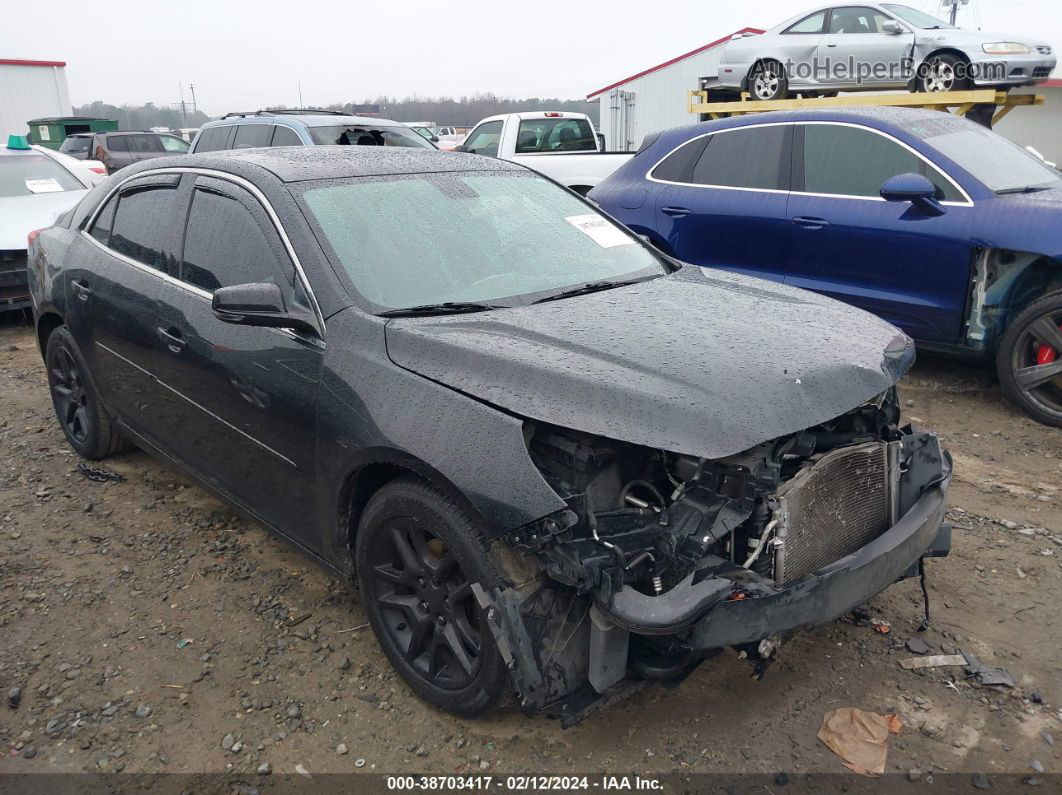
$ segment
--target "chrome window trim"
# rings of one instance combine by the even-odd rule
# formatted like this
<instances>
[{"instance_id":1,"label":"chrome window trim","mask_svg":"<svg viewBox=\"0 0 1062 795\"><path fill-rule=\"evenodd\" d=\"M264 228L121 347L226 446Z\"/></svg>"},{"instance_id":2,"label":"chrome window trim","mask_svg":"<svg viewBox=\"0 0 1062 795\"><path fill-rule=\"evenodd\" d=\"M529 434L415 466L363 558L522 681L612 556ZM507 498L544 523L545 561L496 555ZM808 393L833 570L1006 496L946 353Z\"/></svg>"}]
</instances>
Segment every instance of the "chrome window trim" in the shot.
<instances>
[{"instance_id":1,"label":"chrome window trim","mask_svg":"<svg viewBox=\"0 0 1062 795\"><path fill-rule=\"evenodd\" d=\"M671 181L653 177L651 173L669 157L683 147L702 138L734 131L773 126L826 125L850 127L875 133L898 145L943 175L954 188L964 197L966 201L940 201L941 206L958 207L971 207L975 205L967 192L942 168L909 145L888 133L862 124L829 120L801 120L788 122L774 122L744 125L704 133L684 141L668 152L648 169L645 175L647 181L681 187L782 194L788 193L825 198L834 198L886 202L879 196L863 196L847 194L819 193L815 192L716 185L708 185Z\"/></svg>"},{"instance_id":2,"label":"chrome window trim","mask_svg":"<svg viewBox=\"0 0 1062 795\"><path fill-rule=\"evenodd\" d=\"M139 172L122 179L110 190L93 211L83 226L81 231L99 247L128 263L164 277L177 285L211 300L213 294L185 283L178 279L116 252L101 243L89 234L104 206L129 182L140 178L171 174L183 174L188 173L210 177L230 182L248 191L262 206L279 236L286 252L307 295L322 334L326 333L324 319L314 292L291 242L275 210L265 195L252 183L241 177L212 169L192 167L167 167ZM297 340L306 338L290 333ZM324 346L324 340L316 340L319 345Z\"/></svg>"},{"instance_id":3,"label":"chrome window trim","mask_svg":"<svg viewBox=\"0 0 1062 795\"><path fill-rule=\"evenodd\" d=\"M258 446L282 460L297 470L299 466L293 461L268 445L212 412L180 391L174 388L149 371L104 344L98 341L94 344L138 370L193 406L197 408L230 429L240 434Z\"/></svg>"}]
</instances>

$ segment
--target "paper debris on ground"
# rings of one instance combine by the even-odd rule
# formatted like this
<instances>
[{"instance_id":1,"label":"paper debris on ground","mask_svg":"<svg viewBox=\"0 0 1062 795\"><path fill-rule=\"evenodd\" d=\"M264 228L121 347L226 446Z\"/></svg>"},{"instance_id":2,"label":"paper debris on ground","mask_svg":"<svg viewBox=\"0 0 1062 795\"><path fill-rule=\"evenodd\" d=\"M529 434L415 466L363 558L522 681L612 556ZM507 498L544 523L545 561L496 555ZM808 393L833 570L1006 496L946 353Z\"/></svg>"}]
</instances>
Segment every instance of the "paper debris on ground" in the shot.
<instances>
[{"instance_id":1,"label":"paper debris on ground","mask_svg":"<svg viewBox=\"0 0 1062 795\"><path fill-rule=\"evenodd\" d=\"M829 748L843 760L846 767L861 775L878 776L884 774L889 734L899 734L903 726L902 720L895 714L884 715L852 708L841 708L827 712L817 736Z\"/></svg>"},{"instance_id":2,"label":"paper debris on ground","mask_svg":"<svg viewBox=\"0 0 1062 795\"><path fill-rule=\"evenodd\" d=\"M950 666L963 666L967 665L967 660L965 656L961 654L953 654L949 655L934 655L919 657L908 658L900 661L901 667L908 670L931 667Z\"/></svg>"}]
</instances>

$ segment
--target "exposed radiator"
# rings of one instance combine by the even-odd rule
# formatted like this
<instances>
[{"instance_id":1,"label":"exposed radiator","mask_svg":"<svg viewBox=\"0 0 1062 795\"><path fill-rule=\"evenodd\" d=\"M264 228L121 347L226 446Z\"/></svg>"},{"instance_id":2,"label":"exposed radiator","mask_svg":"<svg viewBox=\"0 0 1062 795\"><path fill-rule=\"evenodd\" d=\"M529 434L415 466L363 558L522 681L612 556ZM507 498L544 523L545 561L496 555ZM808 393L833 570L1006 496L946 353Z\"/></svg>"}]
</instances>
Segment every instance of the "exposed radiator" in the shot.
<instances>
[{"instance_id":1,"label":"exposed radiator","mask_svg":"<svg viewBox=\"0 0 1062 795\"><path fill-rule=\"evenodd\" d=\"M895 490L890 478L889 445L884 442L871 442L833 450L781 486L777 492L778 506L774 516L778 521L777 535L778 543L775 548L775 580L779 583L791 582L857 550L878 536L890 526L890 516L895 512L890 507Z\"/></svg>"}]
</instances>

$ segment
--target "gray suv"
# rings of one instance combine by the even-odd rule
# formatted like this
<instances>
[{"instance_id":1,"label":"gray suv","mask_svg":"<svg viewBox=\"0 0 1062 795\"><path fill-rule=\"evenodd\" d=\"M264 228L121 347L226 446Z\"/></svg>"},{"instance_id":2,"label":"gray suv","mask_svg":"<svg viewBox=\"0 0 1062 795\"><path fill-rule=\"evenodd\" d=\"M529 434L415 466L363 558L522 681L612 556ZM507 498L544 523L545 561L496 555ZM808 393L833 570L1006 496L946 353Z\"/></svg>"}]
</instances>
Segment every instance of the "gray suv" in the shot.
<instances>
[{"instance_id":1,"label":"gray suv","mask_svg":"<svg viewBox=\"0 0 1062 795\"><path fill-rule=\"evenodd\" d=\"M124 132L76 133L68 136L60 146L60 152L81 160L90 159L102 161L109 175L126 166L152 158L187 153L189 146L188 142L174 135L149 131Z\"/></svg>"},{"instance_id":2,"label":"gray suv","mask_svg":"<svg viewBox=\"0 0 1062 795\"><path fill-rule=\"evenodd\" d=\"M433 144L406 125L394 121L354 116L333 111L304 109L298 110L277 109L242 113L229 113L221 119L202 126L192 143L191 153L222 150L277 146L351 145L391 146L435 149Z\"/></svg>"}]
</instances>

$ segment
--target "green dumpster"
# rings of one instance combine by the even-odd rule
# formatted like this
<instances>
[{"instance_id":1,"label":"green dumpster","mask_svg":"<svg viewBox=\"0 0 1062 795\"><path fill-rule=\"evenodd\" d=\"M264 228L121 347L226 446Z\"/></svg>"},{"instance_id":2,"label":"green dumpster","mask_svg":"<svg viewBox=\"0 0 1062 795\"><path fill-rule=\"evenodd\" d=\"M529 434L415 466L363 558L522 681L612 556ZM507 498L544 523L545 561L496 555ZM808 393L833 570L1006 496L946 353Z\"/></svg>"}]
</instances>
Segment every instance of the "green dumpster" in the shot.
<instances>
[{"instance_id":1,"label":"green dumpster","mask_svg":"<svg viewBox=\"0 0 1062 795\"><path fill-rule=\"evenodd\" d=\"M74 133L111 131L119 129L117 120L89 117L52 117L32 120L28 122L29 128L28 136L30 143L40 145L57 150L67 136Z\"/></svg>"}]
</instances>

